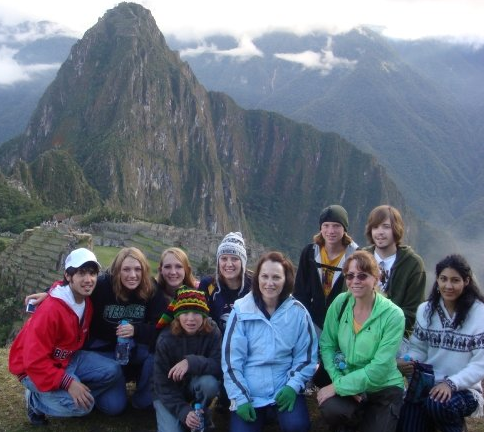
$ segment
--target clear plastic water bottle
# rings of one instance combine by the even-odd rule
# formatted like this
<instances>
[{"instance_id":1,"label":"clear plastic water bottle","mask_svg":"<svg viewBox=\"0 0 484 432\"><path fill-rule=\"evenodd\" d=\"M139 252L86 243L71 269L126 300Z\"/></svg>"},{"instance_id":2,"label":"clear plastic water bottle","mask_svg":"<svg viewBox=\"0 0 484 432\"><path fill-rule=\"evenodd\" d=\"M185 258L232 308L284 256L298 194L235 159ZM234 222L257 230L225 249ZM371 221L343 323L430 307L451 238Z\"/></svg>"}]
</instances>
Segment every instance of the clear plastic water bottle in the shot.
<instances>
[{"instance_id":1,"label":"clear plastic water bottle","mask_svg":"<svg viewBox=\"0 0 484 432\"><path fill-rule=\"evenodd\" d=\"M199 420L199 425L197 428L193 428L192 427L191 432L204 432L205 428L204 421L204 416L202 410L202 405L199 403L195 403L194 406L195 412Z\"/></svg>"},{"instance_id":2,"label":"clear plastic water bottle","mask_svg":"<svg viewBox=\"0 0 484 432\"><path fill-rule=\"evenodd\" d=\"M118 337L115 352L115 358L119 364L124 365L128 364L129 360L130 348L130 342L129 338ZM120 323L122 326L128 324L128 320L121 320Z\"/></svg>"},{"instance_id":3,"label":"clear plastic water bottle","mask_svg":"<svg viewBox=\"0 0 484 432\"><path fill-rule=\"evenodd\" d=\"M409 351L410 345L410 344L408 339L404 337L397 353L397 358L404 358L408 351Z\"/></svg>"},{"instance_id":4,"label":"clear plastic water bottle","mask_svg":"<svg viewBox=\"0 0 484 432\"><path fill-rule=\"evenodd\" d=\"M337 351L335 354L333 361L335 367L341 371L344 371L347 367L345 356L341 351Z\"/></svg>"}]
</instances>

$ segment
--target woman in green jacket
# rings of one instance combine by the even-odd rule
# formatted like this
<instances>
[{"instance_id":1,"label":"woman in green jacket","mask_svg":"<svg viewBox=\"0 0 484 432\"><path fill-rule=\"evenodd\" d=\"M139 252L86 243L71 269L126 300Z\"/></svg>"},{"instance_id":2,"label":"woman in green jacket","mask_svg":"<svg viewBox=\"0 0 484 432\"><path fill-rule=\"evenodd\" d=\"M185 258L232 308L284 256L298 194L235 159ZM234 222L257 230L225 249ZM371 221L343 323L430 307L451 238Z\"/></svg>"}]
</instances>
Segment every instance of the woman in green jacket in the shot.
<instances>
[{"instance_id":1,"label":"woman in green jacket","mask_svg":"<svg viewBox=\"0 0 484 432\"><path fill-rule=\"evenodd\" d=\"M397 368L396 355L403 337L405 323L404 314L400 308L377 292L377 283L379 279L378 266L373 256L365 251L357 251L346 260L343 270L349 291L338 296L328 310L320 340L320 349L324 365L333 383L320 389L317 396L323 418L332 427L346 427L346 430L357 430L361 432L391 432L395 431L402 402L403 390L403 378Z\"/></svg>"}]
</instances>

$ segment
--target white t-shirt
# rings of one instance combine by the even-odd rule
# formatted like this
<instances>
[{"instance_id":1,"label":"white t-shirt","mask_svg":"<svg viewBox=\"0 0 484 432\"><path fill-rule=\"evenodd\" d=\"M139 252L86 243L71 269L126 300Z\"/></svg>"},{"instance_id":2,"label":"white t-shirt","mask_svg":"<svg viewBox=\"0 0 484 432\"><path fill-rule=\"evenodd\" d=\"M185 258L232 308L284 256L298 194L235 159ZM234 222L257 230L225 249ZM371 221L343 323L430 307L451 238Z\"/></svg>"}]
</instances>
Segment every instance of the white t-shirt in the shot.
<instances>
[{"instance_id":1,"label":"white t-shirt","mask_svg":"<svg viewBox=\"0 0 484 432\"><path fill-rule=\"evenodd\" d=\"M387 291L389 278L390 278L391 269L396 259L396 253L390 256L385 258L381 258L375 250L374 256L379 266L380 270L380 279L378 283L381 292L384 293Z\"/></svg>"}]
</instances>

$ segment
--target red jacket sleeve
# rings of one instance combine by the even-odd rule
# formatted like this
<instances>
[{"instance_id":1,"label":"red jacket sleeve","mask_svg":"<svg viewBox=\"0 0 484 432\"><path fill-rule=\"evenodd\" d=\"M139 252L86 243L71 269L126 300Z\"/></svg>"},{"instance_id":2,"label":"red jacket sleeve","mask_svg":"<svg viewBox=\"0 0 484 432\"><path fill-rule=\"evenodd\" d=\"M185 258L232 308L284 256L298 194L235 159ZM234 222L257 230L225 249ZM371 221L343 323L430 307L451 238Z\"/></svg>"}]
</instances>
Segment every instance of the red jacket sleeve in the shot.
<instances>
[{"instance_id":1,"label":"red jacket sleeve","mask_svg":"<svg viewBox=\"0 0 484 432\"><path fill-rule=\"evenodd\" d=\"M66 312L66 307L55 305L56 301L48 297L44 302L31 317L17 337L11 348L10 359L10 370L18 375L27 374L39 391L51 391L61 389L67 389L73 378L66 374L65 370L72 356L82 344L83 339L80 335L80 330L76 314Z\"/></svg>"}]
</instances>

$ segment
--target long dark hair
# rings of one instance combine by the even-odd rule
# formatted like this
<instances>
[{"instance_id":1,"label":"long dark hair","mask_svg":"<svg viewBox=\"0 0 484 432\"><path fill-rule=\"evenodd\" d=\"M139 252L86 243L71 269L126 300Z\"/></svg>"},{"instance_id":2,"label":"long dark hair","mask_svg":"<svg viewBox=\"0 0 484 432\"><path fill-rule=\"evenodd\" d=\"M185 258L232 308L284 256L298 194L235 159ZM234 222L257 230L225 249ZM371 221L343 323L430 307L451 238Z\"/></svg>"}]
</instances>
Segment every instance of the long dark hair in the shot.
<instances>
[{"instance_id":1,"label":"long dark hair","mask_svg":"<svg viewBox=\"0 0 484 432\"><path fill-rule=\"evenodd\" d=\"M457 254L453 254L448 256L436 264L436 280L433 285L428 301L428 324L430 327L430 320L438 305L441 297L437 281L442 271L447 268L453 269L461 276L464 281L468 281L468 283L464 288L461 295L456 299L455 306L455 315L454 322L455 328L460 327L465 320L470 309L475 301L478 300L484 303L484 297L480 292L479 288L474 278L473 273L467 261L462 255Z\"/></svg>"}]
</instances>

